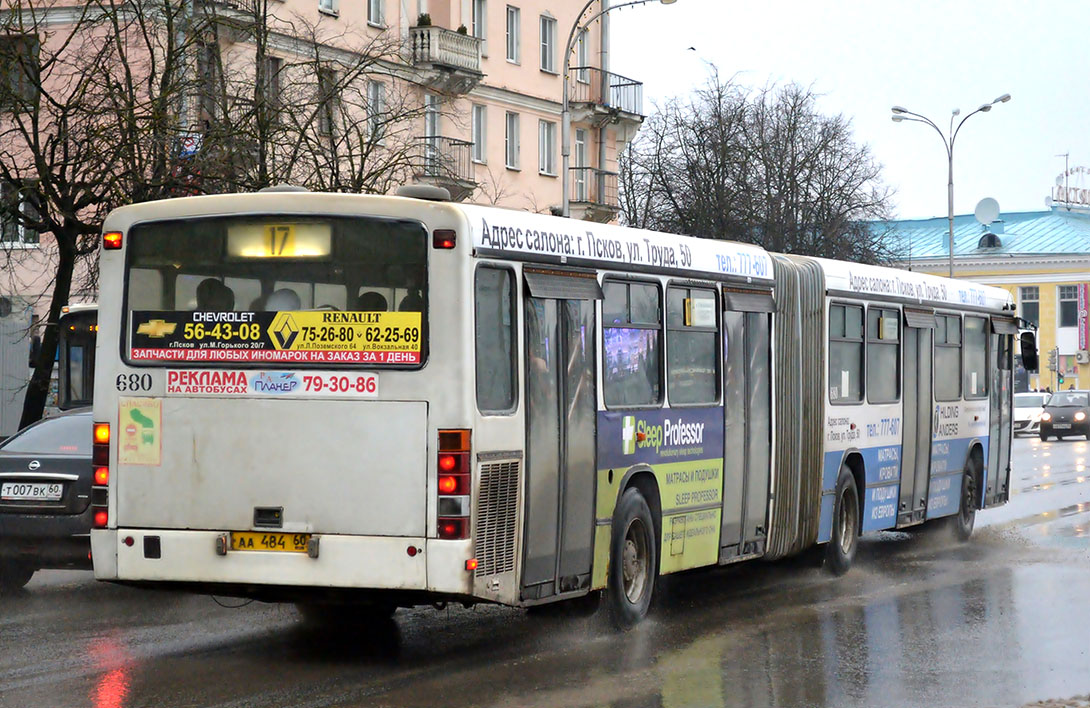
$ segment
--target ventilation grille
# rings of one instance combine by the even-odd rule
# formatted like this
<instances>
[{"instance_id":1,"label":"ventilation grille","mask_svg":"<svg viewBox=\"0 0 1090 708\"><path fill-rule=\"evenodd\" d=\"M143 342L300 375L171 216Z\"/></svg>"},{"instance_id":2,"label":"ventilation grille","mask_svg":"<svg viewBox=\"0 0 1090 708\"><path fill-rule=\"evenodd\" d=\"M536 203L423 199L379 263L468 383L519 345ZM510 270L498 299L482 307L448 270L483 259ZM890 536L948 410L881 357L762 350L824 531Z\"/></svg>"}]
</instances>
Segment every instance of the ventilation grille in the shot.
<instances>
[{"instance_id":1,"label":"ventilation grille","mask_svg":"<svg viewBox=\"0 0 1090 708\"><path fill-rule=\"evenodd\" d=\"M475 572L476 577L489 576L513 571L515 564L516 537L520 465L520 460L481 464L481 469L475 533L478 566Z\"/></svg>"}]
</instances>

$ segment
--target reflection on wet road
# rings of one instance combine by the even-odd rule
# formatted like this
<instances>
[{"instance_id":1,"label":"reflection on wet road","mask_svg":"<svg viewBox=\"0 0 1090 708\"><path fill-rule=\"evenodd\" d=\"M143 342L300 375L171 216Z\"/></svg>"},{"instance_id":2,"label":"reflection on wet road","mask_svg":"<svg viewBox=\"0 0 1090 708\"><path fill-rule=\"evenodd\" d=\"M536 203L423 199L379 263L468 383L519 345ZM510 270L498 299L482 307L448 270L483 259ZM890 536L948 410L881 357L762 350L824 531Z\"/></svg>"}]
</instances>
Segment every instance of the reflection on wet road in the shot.
<instances>
[{"instance_id":1,"label":"reflection on wet road","mask_svg":"<svg viewBox=\"0 0 1090 708\"><path fill-rule=\"evenodd\" d=\"M22 594L0 600L0 706L158 706L578 706L641 707L1019 705L1033 700L1082 694L1090 690L1090 492L1085 465L1090 453L1085 441L1042 443L1035 438L1015 441L1011 504L977 516L977 532L969 545L956 545L940 533L885 533L866 539L852 573L836 581L798 562L752 564L670 579L654 619L626 635L612 634L596 619L543 616L502 608L400 611L395 622L375 627L320 630L301 624L293 608L255 603L236 609L223 608L209 599L96 584L82 573L41 573Z\"/></svg>"}]
</instances>

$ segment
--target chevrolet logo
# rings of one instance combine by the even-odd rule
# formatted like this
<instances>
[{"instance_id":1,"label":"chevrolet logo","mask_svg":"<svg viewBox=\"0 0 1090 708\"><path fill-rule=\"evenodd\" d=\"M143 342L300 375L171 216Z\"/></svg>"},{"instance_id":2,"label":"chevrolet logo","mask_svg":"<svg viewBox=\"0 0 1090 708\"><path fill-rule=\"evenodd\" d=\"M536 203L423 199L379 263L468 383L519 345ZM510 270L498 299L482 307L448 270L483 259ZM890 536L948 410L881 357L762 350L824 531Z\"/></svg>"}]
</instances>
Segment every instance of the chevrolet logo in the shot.
<instances>
[{"instance_id":1,"label":"chevrolet logo","mask_svg":"<svg viewBox=\"0 0 1090 708\"><path fill-rule=\"evenodd\" d=\"M137 334L147 335L153 338L162 338L168 335L173 334L177 327L177 323L168 323L164 320L158 319L154 319L138 325Z\"/></svg>"}]
</instances>

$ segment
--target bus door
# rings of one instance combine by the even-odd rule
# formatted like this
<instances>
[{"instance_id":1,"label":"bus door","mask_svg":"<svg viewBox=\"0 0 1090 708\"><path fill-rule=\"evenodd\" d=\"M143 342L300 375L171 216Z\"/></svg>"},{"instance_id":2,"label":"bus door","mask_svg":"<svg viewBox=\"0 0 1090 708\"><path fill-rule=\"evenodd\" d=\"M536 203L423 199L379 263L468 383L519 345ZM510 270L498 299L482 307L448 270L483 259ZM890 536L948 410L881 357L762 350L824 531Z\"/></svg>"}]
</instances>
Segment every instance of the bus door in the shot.
<instances>
[{"instance_id":1,"label":"bus door","mask_svg":"<svg viewBox=\"0 0 1090 708\"><path fill-rule=\"evenodd\" d=\"M771 293L725 290L723 320L724 345L723 354L724 386L724 491L719 563L762 554L767 540L767 518L770 477L771 433L770 314L774 308Z\"/></svg>"},{"instance_id":2,"label":"bus door","mask_svg":"<svg viewBox=\"0 0 1090 708\"><path fill-rule=\"evenodd\" d=\"M1012 429L1013 341L1017 331L1016 321L1010 317L991 317L992 330L989 336L989 351L995 355L995 365L991 370L991 386L989 390L989 445L983 505L988 506L1002 503L1007 500L1010 474L1010 453Z\"/></svg>"},{"instance_id":3,"label":"bus door","mask_svg":"<svg viewBox=\"0 0 1090 708\"><path fill-rule=\"evenodd\" d=\"M928 493L932 423L932 346L935 323L933 311L905 307L904 312L905 321L903 341L903 414L902 459L898 516L898 526L908 526L925 520Z\"/></svg>"},{"instance_id":4,"label":"bus door","mask_svg":"<svg viewBox=\"0 0 1090 708\"><path fill-rule=\"evenodd\" d=\"M526 268L524 274L529 293L525 300L526 439L527 467L521 596L528 601L590 587L592 558L596 467L596 415L595 300L601 299L601 290L593 273L544 272Z\"/></svg>"}]
</instances>

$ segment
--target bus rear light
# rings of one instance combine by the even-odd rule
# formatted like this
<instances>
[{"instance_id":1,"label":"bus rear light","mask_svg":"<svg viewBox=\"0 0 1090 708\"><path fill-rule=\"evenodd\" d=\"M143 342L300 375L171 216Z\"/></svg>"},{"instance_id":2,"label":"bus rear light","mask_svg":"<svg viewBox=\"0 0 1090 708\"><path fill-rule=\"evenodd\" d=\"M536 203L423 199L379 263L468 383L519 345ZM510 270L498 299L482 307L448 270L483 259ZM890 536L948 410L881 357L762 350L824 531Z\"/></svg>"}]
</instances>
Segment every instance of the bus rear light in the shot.
<instances>
[{"instance_id":1,"label":"bus rear light","mask_svg":"<svg viewBox=\"0 0 1090 708\"><path fill-rule=\"evenodd\" d=\"M105 528L108 523L108 513L106 509L97 509L93 515L93 524L95 528Z\"/></svg>"},{"instance_id":2,"label":"bus rear light","mask_svg":"<svg viewBox=\"0 0 1090 708\"><path fill-rule=\"evenodd\" d=\"M108 444L110 441L110 427L108 423L95 423L93 427L93 442L99 444Z\"/></svg>"},{"instance_id":3,"label":"bus rear light","mask_svg":"<svg viewBox=\"0 0 1090 708\"><path fill-rule=\"evenodd\" d=\"M109 467L96 467L94 473L94 485L107 486L109 479Z\"/></svg>"},{"instance_id":4,"label":"bus rear light","mask_svg":"<svg viewBox=\"0 0 1090 708\"><path fill-rule=\"evenodd\" d=\"M474 558L470 559L467 559L465 563L465 569L468 571L473 571L477 569L478 565L478 560Z\"/></svg>"},{"instance_id":5,"label":"bus rear light","mask_svg":"<svg viewBox=\"0 0 1090 708\"><path fill-rule=\"evenodd\" d=\"M447 250L456 248L456 233L454 230L441 229L433 231L433 248Z\"/></svg>"},{"instance_id":6,"label":"bus rear light","mask_svg":"<svg viewBox=\"0 0 1090 708\"><path fill-rule=\"evenodd\" d=\"M103 234L103 246L104 250L117 250L122 249L123 237L121 232L107 232Z\"/></svg>"},{"instance_id":7,"label":"bus rear light","mask_svg":"<svg viewBox=\"0 0 1090 708\"><path fill-rule=\"evenodd\" d=\"M456 540L468 538L468 518L446 518L440 517L438 520L438 535L440 539L449 540Z\"/></svg>"},{"instance_id":8,"label":"bus rear light","mask_svg":"<svg viewBox=\"0 0 1090 708\"><path fill-rule=\"evenodd\" d=\"M453 471L457 464L457 461L454 455L450 454L440 454L438 460L438 466L441 472L449 472Z\"/></svg>"},{"instance_id":9,"label":"bus rear light","mask_svg":"<svg viewBox=\"0 0 1090 708\"><path fill-rule=\"evenodd\" d=\"M438 483L438 487L440 495L450 495L456 492L458 484L457 479L453 476L441 476Z\"/></svg>"}]
</instances>

